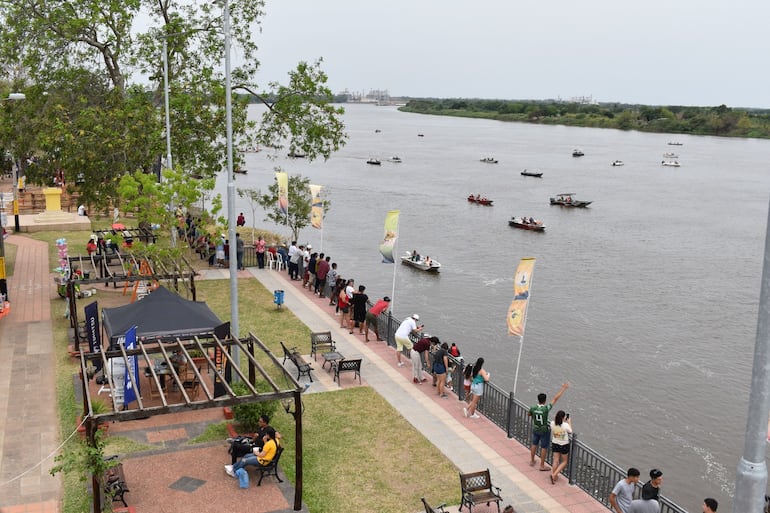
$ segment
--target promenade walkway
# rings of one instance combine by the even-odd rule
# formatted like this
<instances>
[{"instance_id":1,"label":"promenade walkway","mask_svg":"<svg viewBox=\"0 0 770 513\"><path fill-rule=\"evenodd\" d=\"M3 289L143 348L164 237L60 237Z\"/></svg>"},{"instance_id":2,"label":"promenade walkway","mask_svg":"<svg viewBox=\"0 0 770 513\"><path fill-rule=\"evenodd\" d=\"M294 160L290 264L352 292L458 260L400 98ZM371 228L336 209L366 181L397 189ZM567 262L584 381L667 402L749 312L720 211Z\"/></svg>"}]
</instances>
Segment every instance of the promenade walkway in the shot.
<instances>
[{"instance_id":1,"label":"promenade walkway","mask_svg":"<svg viewBox=\"0 0 770 513\"><path fill-rule=\"evenodd\" d=\"M59 438L56 406L55 358L50 306L50 299L56 295L50 273L47 244L23 236L11 235L6 242L17 247L16 265L9 281L9 294L12 304L12 312L0 322L0 513L55 513L60 511L61 484L59 478L48 475ZM366 361L362 372L365 381L392 404L402 415L428 438L462 471L490 468L495 483L502 488L505 502L513 504L519 513L555 512L605 513L607 508L564 480L552 486L546 473L530 467L528 450L516 442L507 439L502 431L484 418L476 420L463 418L462 403L450 394L450 399L439 399L429 384L418 386L412 383L410 368L396 366L393 350L381 342L364 343L363 338L339 328L339 321L325 299L318 298L286 278L286 274L268 270L248 269L238 274L242 277L255 276L268 290L285 289L285 305L314 331L332 330L342 353L348 358L361 357ZM191 470L170 463L171 452L124 461L127 467L145 468L164 464L181 472ZM213 505L211 493L186 495L182 506L185 511L209 511ZM169 436L169 427L182 431L200 423L200 419L192 419L183 426L143 426L146 438ZM214 460L218 471L223 447L213 445L190 450L200 452L199 461ZM233 483L224 474L207 472L219 494L227 494ZM136 498L168 495L168 488L159 485L151 491L148 484L136 489ZM284 511L289 490L275 488L275 511ZM227 279L228 270L205 270L203 279ZM320 378L310 387L322 390L331 386L324 371L316 371ZM219 503L216 511L227 511L227 505ZM411 511L420 511L420 504L415 504Z\"/></svg>"}]
</instances>

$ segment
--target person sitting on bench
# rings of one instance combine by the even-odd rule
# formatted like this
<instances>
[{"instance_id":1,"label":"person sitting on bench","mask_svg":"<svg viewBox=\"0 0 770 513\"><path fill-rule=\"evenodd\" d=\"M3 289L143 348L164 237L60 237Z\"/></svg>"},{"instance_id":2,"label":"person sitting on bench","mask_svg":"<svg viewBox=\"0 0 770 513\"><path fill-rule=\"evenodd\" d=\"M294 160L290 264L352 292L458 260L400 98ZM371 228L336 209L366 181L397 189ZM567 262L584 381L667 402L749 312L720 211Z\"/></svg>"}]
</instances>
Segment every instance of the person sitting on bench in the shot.
<instances>
[{"instance_id":1,"label":"person sitting on bench","mask_svg":"<svg viewBox=\"0 0 770 513\"><path fill-rule=\"evenodd\" d=\"M244 456L242 459L233 465L225 465L225 472L232 477L236 477L236 471L243 468L248 465L260 465L264 466L269 464L275 458L279 442L278 441L280 437L272 427L267 427L263 438L264 444L260 452L256 447L253 452Z\"/></svg>"}]
</instances>

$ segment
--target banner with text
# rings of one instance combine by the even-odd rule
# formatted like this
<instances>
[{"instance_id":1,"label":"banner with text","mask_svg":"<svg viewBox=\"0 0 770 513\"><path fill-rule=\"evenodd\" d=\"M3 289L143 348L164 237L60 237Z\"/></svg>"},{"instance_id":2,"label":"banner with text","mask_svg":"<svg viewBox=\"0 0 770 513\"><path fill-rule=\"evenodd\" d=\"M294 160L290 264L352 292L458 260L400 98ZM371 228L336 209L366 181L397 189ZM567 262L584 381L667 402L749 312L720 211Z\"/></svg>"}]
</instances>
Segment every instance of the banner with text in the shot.
<instances>
[{"instance_id":1,"label":"banner with text","mask_svg":"<svg viewBox=\"0 0 770 513\"><path fill-rule=\"evenodd\" d=\"M92 353L101 353L101 344L98 311L98 302L95 301L84 307L85 321L89 346ZM103 365L101 358L93 362L97 370L101 370Z\"/></svg>"},{"instance_id":2,"label":"banner with text","mask_svg":"<svg viewBox=\"0 0 770 513\"><path fill-rule=\"evenodd\" d=\"M310 184L309 186L311 194L311 225L317 229L322 229L323 217L323 203L321 197L322 186Z\"/></svg>"},{"instance_id":3,"label":"banner with text","mask_svg":"<svg viewBox=\"0 0 770 513\"><path fill-rule=\"evenodd\" d=\"M392 210L387 213L384 226L384 237L379 249L383 258L382 263L395 263L393 252L398 235L399 216L400 214L400 210Z\"/></svg>"},{"instance_id":4,"label":"banner with text","mask_svg":"<svg viewBox=\"0 0 770 513\"><path fill-rule=\"evenodd\" d=\"M131 378L132 375L138 389L139 385L139 375L138 360L135 355L128 355L128 365L124 376L124 391L123 404L127 405L136 400L140 390L134 390ZM127 352L136 348L136 325L126 332L125 337L125 348Z\"/></svg>"},{"instance_id":5,"label":"banner with text","mask_svg":"<svg viewBox=\"0 0 770 513\"><path fill-rule=\"evenodd\" d=\"M535 263L535 258L522 258L516 271L514 279L514 298L508 310L507 321L509 335L523 337L532 277Z\"/></svg>"},{"instance_id":6,"label":"banner with text","mask_svg":"<svg viewBox=\"0 0 770 513\"><path fill-rule=\"evenodd\" d=\"M278 186L278 205L281 212L284 216L288 216L289 201L288 188L288 173L281 171L275 173Z\"/></svg>"}]
</instances>

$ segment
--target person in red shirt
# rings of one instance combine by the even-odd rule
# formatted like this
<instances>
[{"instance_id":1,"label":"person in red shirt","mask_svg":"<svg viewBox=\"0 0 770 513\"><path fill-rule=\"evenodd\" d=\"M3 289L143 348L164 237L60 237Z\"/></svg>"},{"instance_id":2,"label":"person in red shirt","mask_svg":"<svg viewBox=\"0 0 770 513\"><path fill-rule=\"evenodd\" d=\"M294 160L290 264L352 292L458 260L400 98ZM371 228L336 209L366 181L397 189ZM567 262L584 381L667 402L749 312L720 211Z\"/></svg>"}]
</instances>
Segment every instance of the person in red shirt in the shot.
<instances>
[{"instance_id":1,"label":"person in red shirt","mask_svg":"<svg viewBox=\"0 0 770 513\"><path fill-rule=\"evenodd\" d=\"M365 341L369 342L369 328L372 327L377 341L381 341L378 331L378 317L389 308L391 299L386 296L383 299L379 300L367 311L364 325Z\"/></svg>"}]
</instances>

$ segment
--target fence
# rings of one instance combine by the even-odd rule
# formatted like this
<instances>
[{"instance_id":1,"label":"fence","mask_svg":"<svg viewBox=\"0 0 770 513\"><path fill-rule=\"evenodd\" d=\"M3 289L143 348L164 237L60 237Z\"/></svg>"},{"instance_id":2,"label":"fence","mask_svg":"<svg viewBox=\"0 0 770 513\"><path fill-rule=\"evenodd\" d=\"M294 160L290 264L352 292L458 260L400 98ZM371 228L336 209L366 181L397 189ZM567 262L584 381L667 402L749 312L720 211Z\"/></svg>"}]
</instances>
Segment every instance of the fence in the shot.
<instances>
[{"instance_id":1,"label":"fence","mask_svg":"<svg viewBox=\"0 0 770 513\"><path fill-rule=\"evenodd\" d=\"M570 483L579 487L609 509L609 496L615 484L620 480L626 478L626 471L622 469L581 441L576 433L572 435L569 463L563 473ZM477 409L492 422L506 432L508 438L517 441L529 449L532 432L532 423L529 417L529 407L514 397L512 392L506 392L490 381L485 387L484 392ZM378 330L380 338L385 339L390 346L395 347L395 332L401 322L389 313L382 313L378 319ZM450 367L454 367L450 387L460 400L464 399L463 375L465 364L463 358L457 359L450 356ZM661 513L687 513L685 509L661 495L659 499ZM547 462L552 463L552 454L549 448ZM637 485L636 497L641 492L641 485ZM408 361L409 355L405 352Z\"/></svg>"}]
</instances>

